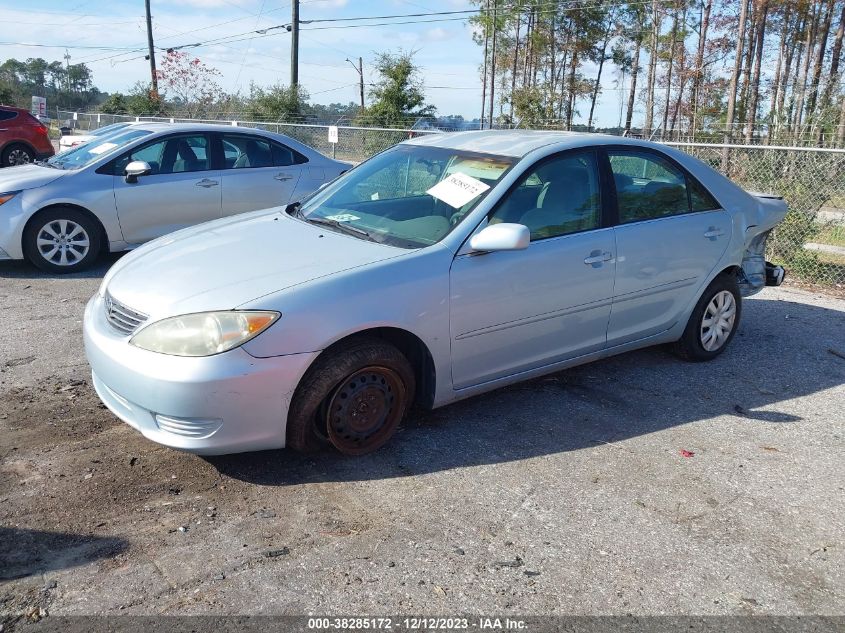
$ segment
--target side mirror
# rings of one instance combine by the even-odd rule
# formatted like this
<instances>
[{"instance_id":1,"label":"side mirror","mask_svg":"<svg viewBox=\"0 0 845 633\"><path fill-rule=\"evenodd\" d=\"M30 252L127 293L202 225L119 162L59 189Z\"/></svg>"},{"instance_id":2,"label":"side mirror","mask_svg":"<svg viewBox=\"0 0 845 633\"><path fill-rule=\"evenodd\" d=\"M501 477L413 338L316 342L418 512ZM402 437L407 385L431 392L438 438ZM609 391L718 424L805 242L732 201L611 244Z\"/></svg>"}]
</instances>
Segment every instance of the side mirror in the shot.
<instances>
[{"instance_id":1,"label":"side mirror","mask_svg":"<svg viewBox=\"0 0 845 633\"><path fill-rule=\"evenodd\" d=\"M149 174L151 171L151 167L147 162L141 161L132 161L125 167L125 182L132 184L137 182L139 177Z\"/></svg>"},{"instance_id":2,"label":"side mirror","mask_svg":"<svg viewBox=\"0 0 845 633\"><path fill-rule=\"evenodd\" d=\"M525 225L511 223L500 223L487 226L471 238L469 244L473 251L484 252L523 250L529 246L530 240L530 231Z\"/></svg>"}]
</instances>

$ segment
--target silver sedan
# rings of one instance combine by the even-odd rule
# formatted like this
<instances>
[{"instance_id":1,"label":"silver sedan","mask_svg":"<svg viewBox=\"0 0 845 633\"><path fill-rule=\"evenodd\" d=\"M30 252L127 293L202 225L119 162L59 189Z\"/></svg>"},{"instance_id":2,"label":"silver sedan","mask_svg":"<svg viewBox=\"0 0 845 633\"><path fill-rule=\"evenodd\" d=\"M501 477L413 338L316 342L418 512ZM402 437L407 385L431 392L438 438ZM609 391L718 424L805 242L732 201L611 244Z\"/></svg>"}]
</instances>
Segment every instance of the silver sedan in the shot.
<instances>
[{"instance_id":1,"label":"silver sedan","mask_svg":"<svg viewBox=\"0 0 845 633\"><path fill-rule=\"evenodd\" d=\"M226 453L288 446L305 452L328 444L351 456L373 451L388 441L411 406L437 407L508 384L641 347L672 342L681 357L695 361L713 360L727 348L739 327L743 297L782 281L783 269L764 261L766 237L787 211L778 196L749 194L698 160L667 147L632 139L544 132L488 131L428 136L410 140L370 159L302 202L187 229L152 242L118 261L86 308L83 336L97 394L116 415L155 442L198 453Z\"/></svg>"},{"instance_id":2,"label":"silver sedan","mask_svg":"<svg viewBox=\"0 0 845 633\"><path fill-rule=\"evenodd\" d=\"M285 136L254 129L218 125L141 123L123 127L40 163L4 169L0 174L0 260L25 258L42 269L58 273L73 272L89 266L102 252L126 250L183 227L240 213L276 206L300 199L348 169L350 165L327 158L311 148Z\"/></svg>"}]
</instances>

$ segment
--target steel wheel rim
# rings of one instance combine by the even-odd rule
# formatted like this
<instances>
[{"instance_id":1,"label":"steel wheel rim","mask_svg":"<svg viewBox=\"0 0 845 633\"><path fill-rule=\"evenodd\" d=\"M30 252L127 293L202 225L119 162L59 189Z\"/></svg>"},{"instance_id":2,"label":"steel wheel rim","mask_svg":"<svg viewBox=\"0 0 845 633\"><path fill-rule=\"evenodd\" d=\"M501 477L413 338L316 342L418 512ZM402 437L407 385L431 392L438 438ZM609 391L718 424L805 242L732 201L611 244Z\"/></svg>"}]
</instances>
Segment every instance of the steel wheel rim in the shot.
<instances>
[{"instance_id":1,"label":"steel wheel rim","mask_svg":"<svg viewBox=\"0 0 845 633\"><path fill-rule=\"evenodd\" d=\"M721 348L730 336L735 324L737 306L735 297L730 291L722 290L715 295L708 304L702 317L700 328L700 341L705 351L715 351Z\"/></svg>"},{"instance_id":2,"label":"steel wheel rim","mask_svg":"<svg viewBox=\"0 0 845 633\"><path fill-rule=\"evenodd\" d=\"M405 393L403 382L396 372L386 367L368 367L354 373L342 381L330 398L327 408L327 429L329 438L334 446L345 454L363 454L375 449L382 445L392 434L400 420L404 409Z\"/></svg>"},{"instance_id":3,"label":"steel wheel rim","mask_svg":"<svg viewBox=\"0 0 845 633\"><path fill-rule=\"evenodd\" d=\"M10 166L16 166L30 163L31 158L29 154L26 150L20 149L14 149L10 151L9 156L8 162Z\"/></svg>"},{"instance_id":4,"label":"steel wheel rim","mask_svg":"<svg viewBox=\"0 0 845 633\"><path fill-rule=\"evenodd\" d=\"M85 258L90 249L90 237L85 229L79 224L71 220L60 219L50 221L39 230L36 239L36 246L40 255L49 263L59 266L72 266L77 264Z\"/></svg>"}]
</instances>

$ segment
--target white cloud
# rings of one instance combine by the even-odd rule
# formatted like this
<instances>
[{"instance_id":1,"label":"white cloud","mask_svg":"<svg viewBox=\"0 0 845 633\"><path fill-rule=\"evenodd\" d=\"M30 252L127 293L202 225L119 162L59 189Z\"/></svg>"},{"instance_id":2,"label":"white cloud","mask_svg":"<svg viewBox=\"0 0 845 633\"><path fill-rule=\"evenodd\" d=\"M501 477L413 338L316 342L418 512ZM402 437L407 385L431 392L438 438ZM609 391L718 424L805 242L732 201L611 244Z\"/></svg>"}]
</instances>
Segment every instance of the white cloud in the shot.
<instances>
[{"instance_id":1,"label":"white cloud","mask_svg":"<svg viewBox=\"0 0 845 633\"><path fill-rule=\"evenodd\" d=\"M428 41L445 41L454 37L454 32L445 29L441 27L437 27L430 29L424 34L422 39Z\"/></svg>"}]
</instances>

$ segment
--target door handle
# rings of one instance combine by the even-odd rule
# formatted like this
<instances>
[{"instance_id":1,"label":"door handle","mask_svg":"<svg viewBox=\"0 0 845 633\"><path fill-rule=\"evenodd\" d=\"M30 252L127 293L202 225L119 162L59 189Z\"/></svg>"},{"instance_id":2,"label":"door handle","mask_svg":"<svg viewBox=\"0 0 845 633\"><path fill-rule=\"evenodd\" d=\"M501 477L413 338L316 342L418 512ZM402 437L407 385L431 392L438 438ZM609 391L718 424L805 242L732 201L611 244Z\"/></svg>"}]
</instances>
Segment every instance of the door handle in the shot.
<instances>
[{"instance_id":1,"label":"door handle","mask_svg":"<svg viewBox=\"0 0 845 633\"><path fill-rule=\"evenodd\" d=\"M724 231L717 227L711 226L708 231L704 233L704 237L713 240L717 239L720 236L724 235Z\"/></svg>"},{"instance_id":2,"label":"door handle","mask_svg":"<svg viewBox=\"0 0 845 633\"><path fill-rule=\"evenodd\" d=\"M206 178L196 183L196 186L205 187L203 188L208 188L219 185L218 181L214 181Z\"/></svg>"},{"instance_id":3,"label":"door handle","mask_svg":"<svg viewBox=\"0 0 845 633\"><path fill-rule=\"evenodd\" d=\"M279 173L273 178L279 181L285 181L293 179L293 175L283 173Z\"/></svg>"},{"instance_id":4,"label":"door handle","mask_svg":"<svg viewBox=\"0 0 845 633\"><path fill-rule=\"evenodd\" d=\"M610 261L613 257L612 253L608 252L603 252L599 250L595 250L590 253L590 256L584 259L584 264L593 266L594 267L599 267L603 262Z\"/></svg>"}]
</instances>

